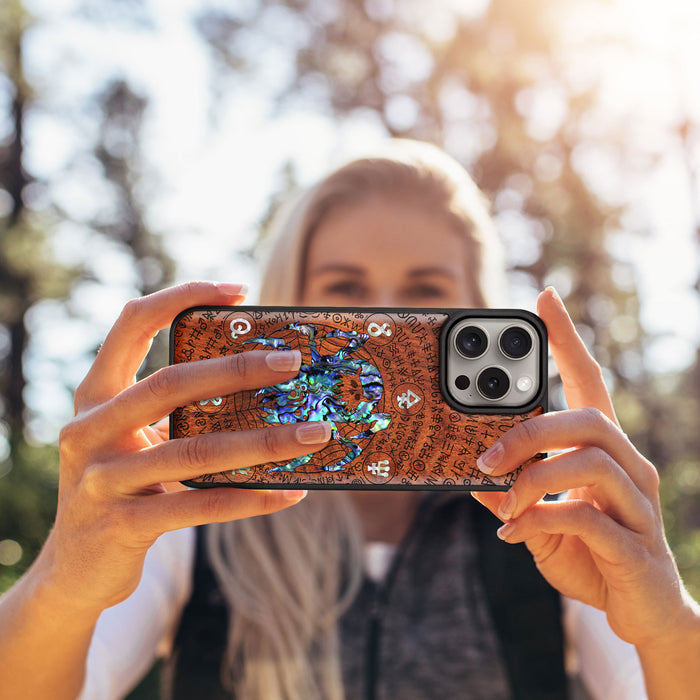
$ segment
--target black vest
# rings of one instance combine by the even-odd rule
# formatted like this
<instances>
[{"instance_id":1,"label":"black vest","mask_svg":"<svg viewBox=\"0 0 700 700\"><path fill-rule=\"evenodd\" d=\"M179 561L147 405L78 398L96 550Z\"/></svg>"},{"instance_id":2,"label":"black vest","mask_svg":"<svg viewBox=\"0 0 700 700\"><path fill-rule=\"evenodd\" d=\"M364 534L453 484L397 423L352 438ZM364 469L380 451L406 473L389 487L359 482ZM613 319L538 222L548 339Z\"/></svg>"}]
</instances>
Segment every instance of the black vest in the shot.
<instances>
[{"instance_id":1,"label":"black vest","mask_svg":"<svg viewBox=\"0 0 700 700\"><path fill-rule=\"evenodd\" d=\"M350 630L354 637L364 634L364 654L351 654L351 677L355 682L348 689L348 700L373 700L386 697L397 697L385 683L383 692L379 692L382 670L372 663L384 621L374 613L395 593L391 591L391 577L402 565L401 558L411 557L410 548L423 547L426 568L432 566L430 544L444 532L472 529L468 536L476 543L475 560L491 626L495 630L500 666L489 667L505 668L509 688L514 700L563 700L568 697L563 658L564 642L559 594L543 580L524 545L506 545L494 535L500 521L465 494L429 494L422 504L412 530L401 547L386 586L378 589L366 581L355 604L341 621L341 632ZM183 700L198 697L208 700L232 700L220 683L220 670L228 626L228 610L207 558L204 543L204 527L197 529L193 592L183 612L171 657L165 663L163 673L163 697L167 700ZM443 689L438 678L427 690L416 693L416 697L459 697L448 682ZM469 572L464 572L465 580L469 579ZM422 582L416 581L418 591Z\"/></svg>"}]
</instances>

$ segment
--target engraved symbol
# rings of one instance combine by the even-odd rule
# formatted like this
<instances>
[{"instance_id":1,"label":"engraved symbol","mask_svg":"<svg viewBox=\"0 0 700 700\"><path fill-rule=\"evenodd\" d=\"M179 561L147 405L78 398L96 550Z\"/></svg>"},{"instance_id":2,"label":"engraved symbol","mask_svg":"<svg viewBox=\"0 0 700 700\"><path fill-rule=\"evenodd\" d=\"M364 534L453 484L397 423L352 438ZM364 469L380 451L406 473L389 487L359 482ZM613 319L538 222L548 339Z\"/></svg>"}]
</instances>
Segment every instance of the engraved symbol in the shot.
<instances>
[{"instance_id":1,"label":"engraved symbol","mask_svg":"<svg viewBox=\"0 0 700 700\"><path fill-rule=\"evenodd\" d=\"M378 460L378 461L371 463L367 465L367 470L372 476L384 478L388 478L390 470L390 465L389 460Z\"/></svg>"},{"instance_id":2,"label":"engraved symbol","mask_svg":"<svg viewBox=\"0 0 700 700\"><path fill-rule=\"evenodd\" d=\"M399 407L407 410L411 408L421 401L421 397L414 393L412 390L408 389L407 391L397 397L397 403Z\"/></svg>"},{"instance_id":3,"label":"engraved symbol","mask_svg":"<svg viewBox=\"0 0 700 700\"><path fill-rule=\"evenodd\" d=\"M240 336L249 333L252 327L250 322L244 318L235 318L230 322L231 338L236 339Z\"/></svg>"},{"instance_id":4,"label":"engraved symbol","mask_svg":"<svg viewBox=\"0 0 700 700\"><path fill-rule=\"evenodd\" d=\"M400 383L394 390L392 394L392 404L397 407L397 410L404 414L414 415L422 412L426 410L430 411L430 403L426 402L424 392L418 385L409 383Z\"/></svg>"},{"instance_id":5,"label":"engraved symbol","mask_svg":"<svg viewBox=\"0 0 700 700\"><path fill-rule=\"evenodd\" d=\"M383 335L387 337L391 337L392 333L389 323L384 323L380 326L377 322L372 322L368 324L367 331L369 335L375 338Z\"/></svg>"},{"instance_id":6,"label":"engraved symbol","mask_svg":"<svg viewBox=\"0 0 700 700\"><path fill-rule=\"evenodd\" d=\"M211 403L214 406L219 406L222 404L223 400L221 397L217 397L215 398L199 401L199 405L201 406L205 406Z\"/></svg>"}]
</instances>

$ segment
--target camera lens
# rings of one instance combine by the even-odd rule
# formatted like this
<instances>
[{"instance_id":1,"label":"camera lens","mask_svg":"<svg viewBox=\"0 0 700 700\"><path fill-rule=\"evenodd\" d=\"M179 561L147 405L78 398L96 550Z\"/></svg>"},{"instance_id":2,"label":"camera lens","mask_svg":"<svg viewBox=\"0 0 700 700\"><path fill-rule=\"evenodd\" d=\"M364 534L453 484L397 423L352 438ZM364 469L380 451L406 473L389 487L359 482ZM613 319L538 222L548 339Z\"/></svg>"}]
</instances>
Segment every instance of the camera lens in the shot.
<instances>
[{"instance_id":1,"label":"camera lens","mask_svg":"<svg viewBox=\"0 0 700 700\"><path fill-rule=\"evenodd\" d=\"M471 359L478 358L486 352L488 345L488 340L484 331L480 328L476 326L468 326L461 329L456 335L455 344L458 352L466 358Z\"/></svg>"},{"instance_id":2,"label":"camera lens","mask_svg":"<svg viewBox=\"0 0 700 700\"><path fill-rule=\"evenodd\" d=\"M532 348L532 338L529 332L523 328L517 326L513 326L504 330L501 334L499 340L499 346L504 355L512 359L521 359L528 355Z\"/></svg>"},{"instance_id":3,"label":"camera lens","mask_svg":"<svg viewBox=\"0 0 700 700\"><path fill-rule=\"evenodd\" d=\"M490 400L497 400L504 397L508 392L510 388L510 380L506 372L502 369L498 367L486 367L479 375L477 379L477 387L481 395Z\"/></svg>"}]
</instances>

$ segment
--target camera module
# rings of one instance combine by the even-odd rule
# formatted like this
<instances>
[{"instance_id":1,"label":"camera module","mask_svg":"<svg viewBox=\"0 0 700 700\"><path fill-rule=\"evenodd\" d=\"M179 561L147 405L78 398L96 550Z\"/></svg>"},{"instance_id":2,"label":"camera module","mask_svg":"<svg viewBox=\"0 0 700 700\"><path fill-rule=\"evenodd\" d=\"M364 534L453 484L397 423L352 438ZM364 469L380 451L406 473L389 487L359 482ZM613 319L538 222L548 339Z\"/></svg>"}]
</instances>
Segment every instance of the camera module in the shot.
<instances>
[{"instance_id":1,"label":"camera module","mask_svg":"<svg viewBox=\"0 0 700 700\"><path fill-rule=\"evenodd\" d=\"M517 326L511 326L503 331L499 338L499 346L503 354L507 357L513 359L521 359L527 356L531 351L533 344L532 337L528 331L521 327Z\"/></svg>"},{"instance_id":2,"label":"camera module","mask_svg":"<svg viewBox=\"0 0 700 700\"><path fill-rule=\"evenodd\" d=\"M479 375L477 379L477 387L480 394L485 398L489 400L497 400L503 398L508 392L510 388L510 380L508 375L501 367L486 367Z\"/></svg>"},{"instance_id":3,"label":"camera module","mask_svg":"<svg viewBox=\"0 0 700 700\"><path fill-rule=\"evenodd\" d=\"M459 353L464 357L468 359L476 359L485 353L488 347L488 340L485 332L479 326L466 326L457 333L455 340L455 345Z\"/></svg>"},{"instance_id":4,"label":"camera module","mask_svg":"<svg viewBox=\"0 0 700 700\"><path fill-rule=\"evenodd\" d=\"M443 330L440 338L441 350L441 390L450 400L452 406L461 412L490 414L516 412L525 407L531 407L546 387L546 350L540 320L525 311L465 309Z\"/></svg>"}]
</instances>

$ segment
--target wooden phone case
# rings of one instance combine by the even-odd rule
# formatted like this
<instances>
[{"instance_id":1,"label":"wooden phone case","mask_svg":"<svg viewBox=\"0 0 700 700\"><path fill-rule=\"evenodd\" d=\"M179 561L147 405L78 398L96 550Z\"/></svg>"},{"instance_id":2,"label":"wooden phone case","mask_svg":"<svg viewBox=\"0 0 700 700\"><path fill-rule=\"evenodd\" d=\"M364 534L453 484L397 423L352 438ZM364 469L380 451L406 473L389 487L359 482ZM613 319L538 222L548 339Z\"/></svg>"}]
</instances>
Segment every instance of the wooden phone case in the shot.
<instances>
[{"instance_id":1,"label":"wooden phone case","mask_svg":"<svg viewBox=\"0 0 700 700\"><path fill-rule=\"evenodd\" d=\"M501 435L522 420L545 412L547 391L546 332L541 320L527 312L515 310L284 308L263 307L195 307L180 314L171 327L171 364L205 359L257 349L299 349L303 355L300 374L291 381L258 390L205 399L176 409L171 416L171 438L181 438L209 432L253 429L300 420L326 420L334 424L330 444L317 453L287 461L201 476L183 483L197 487L229 486L260 488L440 489L507 490L518 472L493 479L476 468L476 459ZM444 339L450 326L460 319L477 316L527 320L540 336L540 386L534 401L520 410L492 408L469 413L446 393L441 368L446 352Z\"/></svg>"}]
</instances>

